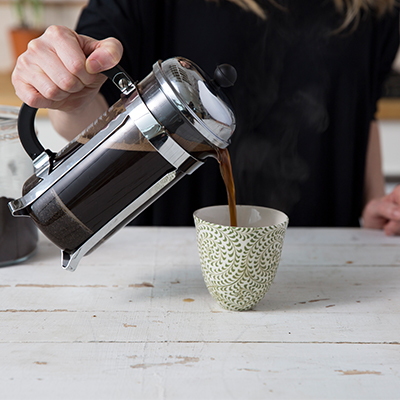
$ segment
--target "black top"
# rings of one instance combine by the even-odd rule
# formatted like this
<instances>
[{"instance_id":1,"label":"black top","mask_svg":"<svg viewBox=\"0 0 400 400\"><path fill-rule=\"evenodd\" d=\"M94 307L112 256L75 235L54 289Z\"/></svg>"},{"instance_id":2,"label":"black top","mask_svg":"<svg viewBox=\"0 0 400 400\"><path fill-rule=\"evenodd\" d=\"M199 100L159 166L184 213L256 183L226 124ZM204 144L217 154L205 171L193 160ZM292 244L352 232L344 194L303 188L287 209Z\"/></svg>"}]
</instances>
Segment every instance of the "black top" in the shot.
<instances>
[{"instance_id":1,"label":"black top","mask_svg":"<svg viewBox=\"0 0 400 400\"><path fill-rule=\"evenodd\" d=\"M374 115L383 80L389 71L399 44L399 23L398 10L377 20L371 14L362 15L356 30L353 26L337 35L333 32L342 23L342 16L335 11L333 1L307 0L286 0L287 12L274 8L264 1L269 16L265 21L227 1L213 2L201 0L92 0L83 12L77 28L77 32L101 39L111 36L118 38L124 46L124 55L121 64L134 79L140 81L150 72L155 61L175 56L183 56L195 62L211 76L217 64L230 63L237 69L238 77L235 86L225 90L232 103L237 119L237 126L229 149L232 161L238 204L264 205L282 210L289 215L291 226L358 226L363 204L362 200L365 157L370 122ZM203 206L228 203L217 162L210 159L192 175L185 177L135 220L136 224L157 225L192 225L192 211ZM102 89L109 103L114 103L120 94L109 81Z\"/></svg>"}]
</instances>

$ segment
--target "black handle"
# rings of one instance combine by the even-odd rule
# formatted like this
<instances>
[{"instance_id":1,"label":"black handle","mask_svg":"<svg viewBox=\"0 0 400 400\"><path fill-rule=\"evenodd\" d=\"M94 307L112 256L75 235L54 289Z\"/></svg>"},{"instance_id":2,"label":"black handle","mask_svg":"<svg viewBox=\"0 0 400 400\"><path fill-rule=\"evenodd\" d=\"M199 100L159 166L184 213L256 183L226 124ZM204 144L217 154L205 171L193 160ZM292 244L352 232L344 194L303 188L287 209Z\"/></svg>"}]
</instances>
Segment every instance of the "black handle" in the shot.
<instances>
[{"instance_id":1,"label":"black handle","mask_svg":"<svg viewBox=\"0 0 400 400\"><path fill-rule=\"evenodd\" d=\"M39 155L45 151L44 147L42 146L37 137L34 126L34 122L36 114L39 109L31 107L24 103L21 107L19 112L18 123L18 131L21 143L25 150L32 160L36 159Z\"/></svg>"},{"instance_id":2,"label":"black handle","mask_svg":"<svg viewBox=\"0 0 400 400\"><path fill-rule=\"evenodd\" d=\"M108 70L102 72L105 76L115 83L117 81L116 77L121 73L127 75L127 74L123 68L119 65L116 65L116 66Z\"/></svg>"},{"instance_id":3,"label":"black handle","mask_svg":"<svg viewBox=\"0 0 400 400\"><path fill-rule=\"evenodd\" d=\"M101 72L105 75L114 83L123 94L127 95L131 93L135 88L133 81L123 68L119 65L116 66L106 71Z\"/></svg>"}]
</instances>

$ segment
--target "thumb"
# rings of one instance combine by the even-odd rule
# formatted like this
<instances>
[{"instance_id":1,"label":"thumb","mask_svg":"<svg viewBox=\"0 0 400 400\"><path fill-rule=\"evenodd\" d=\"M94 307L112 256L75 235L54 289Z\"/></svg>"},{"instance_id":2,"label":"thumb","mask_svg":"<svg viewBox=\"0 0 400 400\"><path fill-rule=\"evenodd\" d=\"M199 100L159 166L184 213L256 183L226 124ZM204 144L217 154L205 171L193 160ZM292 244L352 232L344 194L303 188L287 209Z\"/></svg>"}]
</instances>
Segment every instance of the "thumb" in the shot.
<instances>
[{"instance_id":1,"label":"thumb","mask_svg":"<svg viewBox=\"0 0 400 400\"><path fill-rule=\"evenodd\" d=\"M110 69L120 62L123 52L123 48L121 42L114 38L108 38L100 41L84 36L80 36L81 46L86 56L88 56L86 62L86 69L89 74L95 74Z\"/></svg>"}]
</instances>

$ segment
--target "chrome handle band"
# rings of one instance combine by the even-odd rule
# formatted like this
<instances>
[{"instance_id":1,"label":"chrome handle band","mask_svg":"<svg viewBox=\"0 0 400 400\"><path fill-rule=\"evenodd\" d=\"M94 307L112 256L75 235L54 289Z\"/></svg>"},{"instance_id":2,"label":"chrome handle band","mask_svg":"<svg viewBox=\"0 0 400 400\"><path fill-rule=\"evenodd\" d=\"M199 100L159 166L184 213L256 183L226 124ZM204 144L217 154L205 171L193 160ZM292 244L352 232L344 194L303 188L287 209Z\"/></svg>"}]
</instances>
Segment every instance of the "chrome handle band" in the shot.
<instances>
[{"instance_id":1,"label":"chrome handle band","mask_svg":"<svg viewBox=\"0 0 400 400\"><path fill-rule=\"evenodd\" d=\"M130 116L141 133L162 156L173 166L177 169L181 169L185 165L185 171L182 172L190 173L193 172L189 166L190 165L196 165L196 168L204 163L192 156L181 147L178 143L173 140L169 134L164 128L153 116L141 98L137 96L127 109Z\"/></svg>"}]
</instances>

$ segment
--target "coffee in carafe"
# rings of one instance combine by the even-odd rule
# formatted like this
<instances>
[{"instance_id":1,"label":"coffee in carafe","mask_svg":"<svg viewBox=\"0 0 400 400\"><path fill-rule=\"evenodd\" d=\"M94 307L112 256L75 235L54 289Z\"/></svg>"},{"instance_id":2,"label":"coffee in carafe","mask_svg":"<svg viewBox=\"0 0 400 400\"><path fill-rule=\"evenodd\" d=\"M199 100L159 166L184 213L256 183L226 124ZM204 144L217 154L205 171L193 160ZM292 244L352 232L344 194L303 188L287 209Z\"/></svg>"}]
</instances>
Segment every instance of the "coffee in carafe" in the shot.
<instances>
[{"instance_id":1,"label":"coffee in carafe","mask_svg":"<svg viewBox=\"0 0 400 400\"><path fill-rule=\"evenodd\" d=\"M39 227L51 241L63 250L70 252L79 247L108 222L114 218L119 212L127 207L144 192L157 183L163 176L172 172L173 168L151 145L134 125L133 121L129 121L114 133L110 138L99 145L61 180L57 182L30 206L30 215ZM87 143L90 130L80 135L70 144L69 148L61 151L65 155L78 145ZM136 209L137 215L146 205L145 203ZM61 153L56 159L62 157Z\"/></svg>"}]
</instances>

